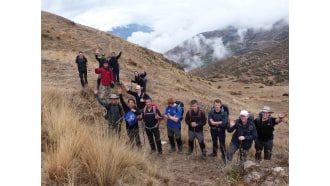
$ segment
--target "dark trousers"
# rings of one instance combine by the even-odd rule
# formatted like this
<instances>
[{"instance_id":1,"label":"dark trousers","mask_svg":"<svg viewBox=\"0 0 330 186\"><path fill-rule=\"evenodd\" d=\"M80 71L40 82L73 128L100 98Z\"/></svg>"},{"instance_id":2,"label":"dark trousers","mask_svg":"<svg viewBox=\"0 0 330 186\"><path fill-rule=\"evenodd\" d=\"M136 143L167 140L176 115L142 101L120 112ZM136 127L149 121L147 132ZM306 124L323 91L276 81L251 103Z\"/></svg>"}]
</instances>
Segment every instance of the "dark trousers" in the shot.
<instances>
[{"instance_id":1,"label":"dark trousers","mask_svg":"<svg viewBox=\"0 0 330 186\"><path fill-rule=\"evenodd\" d=\"M141 145L141 143L139 133L139 128L134 128L132 129L126 128L127 130L127 135L128 135L131 146L133 146L134 141L135 139L136 145L136 146L140 147Z\"/></svg>"},{"instance_id":2,"label":"dark trousers","mask_svg":"<svg viewBox=\"0 0 330 186\"><path fill-rule=\"evenodd\" d=\"M162 146L160 136L160 132L158 127L155 128L151 129L147 129L146 127L145 131L146 129L146 132L149 142L151 150L152 151L156 151L156 146L157 144L157 149L160 154L162 151Z\"/></svg>"},{"instance_id":3,"label":"dark trousers","mask_svg":"<svg viewBox=\"0 0 330 186\"><path fill-rule=\"evenodd\" d=\"M87 84L88 84L87 77L87 70L79 70L79 75L82 87L86 86L84 85Z\"/></svg>"},{"instance_id":4,"label":"dark trousers","mask_svg":"<svg viewBox=\"0 0 330 186\"><path fill-rule=\"evenodd\" d=\"M266 160L270 160L272 155L273 141L273 139L262 141L264 140L256 139L255 142L255 150L256 148L255 160L261 160L261 154L264 149L264 159Z\"/></svg>"},{"instance_id":5,"label":"dark trousers","mask_svg":"<svg viewBox=\"0 0 330 186\"><path fill-rule=\"evenodd\" d=\"M247 159L249 149L245 149L241 146L240 145L233 142L231 142L229 148L227 156L229 161L232 161L233 156L235 152L239 149L239 154L240 152L239 157L241 162L243 161L244 163Z\"/></svg>"},{"instance_id":6,"label":"dark trousers","mask_svg":"<svg viewBox=\"0 0 330 186\"><path fill-rule=\"evenodd\" d=\"M119 83L120 82L119 77L119 68L113 68L113 70L115 82Z\"/></svg>"},{"instance_id":7,"label":"dark trousers","mask_svg":"<svg viewBox=\"0 0 330 186\"><path fill-rule=\"evenodd\" d=\"M183 146L181 138L181 128L171 128L167 126L167 130L168 136L170 143L172 149L175 149L175 143L174 139L175 137L176 141L178 149L182 149Z\"/></svg>"},{"instance_id":8,"label":"dark trousers","mask_svg":"<svg viewBox=\"0 0 330 186\"><path fill-rule=\"evenodd\" d=\"M213 144L213 153L217 154L218 144L218 139L219 141L220 149L222 154L222 158L223 160L225 159L225 155L226 151L225 142L226 134L225 129L217 128L212 129L212 127L210 131L211 135Z\"/></svg>"}]
</instances>

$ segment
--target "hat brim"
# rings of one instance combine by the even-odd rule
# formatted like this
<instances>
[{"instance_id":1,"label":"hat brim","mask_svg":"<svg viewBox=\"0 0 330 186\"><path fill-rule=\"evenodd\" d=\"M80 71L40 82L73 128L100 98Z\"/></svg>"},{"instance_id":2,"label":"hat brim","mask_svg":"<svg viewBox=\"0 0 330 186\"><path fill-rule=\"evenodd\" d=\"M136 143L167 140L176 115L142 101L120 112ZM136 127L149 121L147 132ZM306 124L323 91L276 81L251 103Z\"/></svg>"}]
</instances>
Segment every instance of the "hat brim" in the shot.
<instances>
[{"instance_id":1,"label":"hat brim","mask_svg":"<svg viewBox=\"0 0 330 186\"><path fill-rule=\"evenodd\" d=\"M265 110L260 110L260 112L273 113L275 113L273 111Z\"/></svg>"}]
</instances>

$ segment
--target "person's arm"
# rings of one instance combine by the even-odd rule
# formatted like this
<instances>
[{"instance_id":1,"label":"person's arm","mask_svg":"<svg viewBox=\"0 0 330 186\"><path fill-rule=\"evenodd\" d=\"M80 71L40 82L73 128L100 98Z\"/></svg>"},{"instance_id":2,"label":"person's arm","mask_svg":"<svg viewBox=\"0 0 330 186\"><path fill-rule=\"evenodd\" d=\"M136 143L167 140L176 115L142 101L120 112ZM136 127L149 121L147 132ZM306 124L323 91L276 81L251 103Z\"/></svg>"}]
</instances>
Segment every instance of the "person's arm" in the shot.
<instances>
[{"instance_id":1,"label":"person's arm","mask_svg":"<svg viewBox=\"0 0 330 186\"><path fill-rule=\"evenodd\" d=\"M230 120L230 124L228 128L227 129L228 132L230 133L234 131L236 127L237 121L238 120Z\"/></svg>"},{"instance_id":2,"label":"person's arm","mask_svg":"<svg viewBox=\"0 0 330 186\"><path fill-rule=\"evenodd\" d=\"M156 108L156 119L163 119L163 117L160 112L158 108Z\"/></svg>"},{"instance_id":3,"label":"person's arm","mask_svg":"<svg viewBox=\"0 0 330 186\"><path fill-rule=\"evenodd\" d=\"M129 108L125 102L121 93L120 92L119 96L121 104L124 110L124 111L129 110Z\"/></svg>"},{"instance_id":4,"label":"person's arm","mask_svg":"<svg viewBox=\"0 0 330 186\"><path fill-rule=\"evenodd\" d=\"M206 117L205 112L200 110L199 112L201 112L201 120L197 122L198 126L204 126L205 125L207 120Z\"/></svg>"},{"instance_id":5,"label":"person's arm","mask_svg":"<svg viewBox=\"0 0 330 186\"><path fill-rule=\"evenodd\" d=\"M191 126L190 116L189 113L191 111L188 110L185 117L185 123L189 126Z\"/></svg>"},{"instance_id":6,"label":"person's arm","mask_svg":"<svg viewBox=\"0 0 330 186\"><path fill-rule=\"evenodd\" d=\"M96 74L100 74L101 73L100 68L95 67L95 72Z\"/></svg>"},{"instance_id":7,"label":"person's arm","mask_svg":"<svg viewBox=\"0 0 330 186\"><path fill-rule=\"evenodd\" d=\"M77 56L75 61L76 65L76 72L79 73L78 66L78 56Z\"/></svg>"},{"instance_id":8,"label":"person's arm","mask_svg":"<svg viewBox=\"0 0 330 186\"><path fill-rule=\"evenodd\" d=\"M180 118L182 111L183 110L179 107L178 106L177 113L173 116L172 117L169 113L168 116L168 118L175 122L178 122Z\"/></svg>"},{"instance_id":9,"label":"person's arm","mask_svg":"<svg viewBox=\"0 0 330 186\"><path fill-rule=\"evenodd\" d=\"M110 105L102 100L101 99L98 94L98 90L94 89L94 94L96 98L101 105L105 107L108 107L106 106Z\"/></svg>"},{"instance_id":10,"label":"person's arm","mask_svg":"<svg viewBox=\"0 0 330 186\"><path fill-rule=\"evenodd\" d=\"M253 128L252 132L248 135L244 136L245 138L245 140L250 141L251 141L257 138L257 131L255 126L253 122L252 122L249 124L253 126Z\"/></svg>"},{"instance_id":11,"label":"person's arm","mask_svg":"<svg viewBox=\"0 0 330 186\"><path fill-rule=\"evenodd\" d=\"M147 74L144 70L144 73L140 74L141 79L142 78L146 77Z\"/></svg>"},{"instance_id":12,"label":"person's arm","mask_svg":"<svg viewBox=\"0 0 330 186\"><path fill-rule=\"evenodd\" d=\"M128 93L130 90L127 82L123 82L123 85Z\"/></svg>"},{"instance_id":13,"label":"person's arm","mask_svg":"<svg viewBox=\"0 0 330 186\"><path fill-rule=\"evenodd\" d=\"M282 112L278 114L278 118L275 120L275 124L277 124L283 121L283 118L287 116L287 113L286 112Z\"/></svg>"},{"instance_id":14,"label":"person's arm","mask_svg":"<svg viewBox=\"0 0 330 186\"><path fill-rule=\"evenodd\" d=\"M222 118L222 120L219 125L223 128L227 128L228 122L228 115L226 114L224 114Z\"/></svg>"},{"instance_id":15,"label":"person's arm","mask_svg":"<svg viewBox=\"0 0 330 186\"><path fill-rule=\"evenodd\" d=\"M121 56L122 52L120 50L120 52L116 58L117 59L119 59Z\"/></svg>"},{"instance_id":16,"label":"person's arm","mask_svg":"<svg viewBox=\"0 0 330 186\"><path fill-rule=\"evenodd\" d=\"M131 82L134 83L138 83L136 76L134 76L134 81L132 78Z\"/></svg>"}]
</instances>

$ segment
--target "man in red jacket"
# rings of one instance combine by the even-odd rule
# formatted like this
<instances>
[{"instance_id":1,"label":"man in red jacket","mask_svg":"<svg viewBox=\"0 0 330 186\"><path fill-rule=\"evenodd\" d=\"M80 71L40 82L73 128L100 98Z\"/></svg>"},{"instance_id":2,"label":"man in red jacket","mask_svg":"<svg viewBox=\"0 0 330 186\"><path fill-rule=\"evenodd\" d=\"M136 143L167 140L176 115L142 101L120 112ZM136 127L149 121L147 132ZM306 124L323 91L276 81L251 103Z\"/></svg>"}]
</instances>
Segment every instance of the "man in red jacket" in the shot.
<instances>
[{"instance_id":1,"label":"man in red jacket","mask_svg":"<svg viewBox=\"0 0 330 186\"><path fill-rule=\"evenodd\" d=\"M104 95L107 91L109 92L109 96L111 95L112 91L111 89L114 87L114 79L112 70L108 68L108 62L105 62L102 68L95 68L95 73L97 74L101 74L101 79L100 94L100 98L103 99Z\"/></svg>"}]
</instances>

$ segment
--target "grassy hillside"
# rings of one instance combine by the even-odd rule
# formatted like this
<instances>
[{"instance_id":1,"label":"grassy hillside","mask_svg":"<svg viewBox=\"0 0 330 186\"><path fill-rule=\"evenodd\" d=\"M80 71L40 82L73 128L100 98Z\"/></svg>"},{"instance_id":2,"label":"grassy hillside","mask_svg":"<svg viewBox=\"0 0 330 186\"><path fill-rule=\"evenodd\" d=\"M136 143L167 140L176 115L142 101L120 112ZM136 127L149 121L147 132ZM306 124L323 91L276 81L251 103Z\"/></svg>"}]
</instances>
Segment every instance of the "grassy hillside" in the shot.
<instances>
[{"instance_id":1,"label":"grassy hillside","mask_svg":"<svg viewBox=\"0 0 330 186\"><path fill-rule=\"evenodd\" d=\"M275 115L281 111L288 111L288 95L288 85L280 86L267 86L257 83L237 82L227 79L212 81L186 73L176 65L166 59L160 54L123 40L107 33L69 21L63 18L43 11L41 15L42 41L41 55L42 105L42 181L44 185L56 183L60 185L173 185L214 185L218 184L225 185L235 184L239 178L232 176L230 167L219 171L219 163L214 163L214 159L209 158L205 161L201 161L199 149L197 149L198 156L188 156L181 154L170 154L166 151L169 147L168 143L163 145L164 153L162 157L155 155L149 155L150 148L146 138L141 151L137 152L127 148L127 139L124 124L122 129L123 139L111 139L103 134L103 128L106 123L103 118L104 110L94 97L92 91L96 86L97 75L92 71L98 64L94 57L95 48L99 48L108 55L113 51L117 52L122 51L122 55L119 61L121 71L120 75L121 81L130 81L133 77L133 71L146 71L148 80L148 92L159 106L160 110L164 112L166 99L171 96L184 102L188 111L190 99L197 99L205 111L209 111L214 99L219 98L225 103L229 105L232 119L236 118L240 110L246 109L255 114L266 104L275 111ZM289 118L276 128L275 136L279 139L275 142L274 162L281 162L288 159L288 128ZM89 84L85 89L81 87L78 75L75 70L74 58L80 50L84 51L92 70L88 75ZM209 126L204 126L204 132L205 140L208 152L211 152L211 140ZM160 128L162 141L168 141L165 121L162 121ZM187 127L183 122L182 129L182 134L185 152L187 149ZM226 146L230 143L231 134L227 134ZM229 178L218 182L220 177ZM142 131L140 131L142 142L144 138ZM127 100L129 96L125 92L124 96ZM253 155L253 150L250 151L250 159ZM132 88L136 84L130 84ZM132 157L126 156L132 153ZM214 176L208 176L213 172Z\"/></svg>"}]
</instances>

